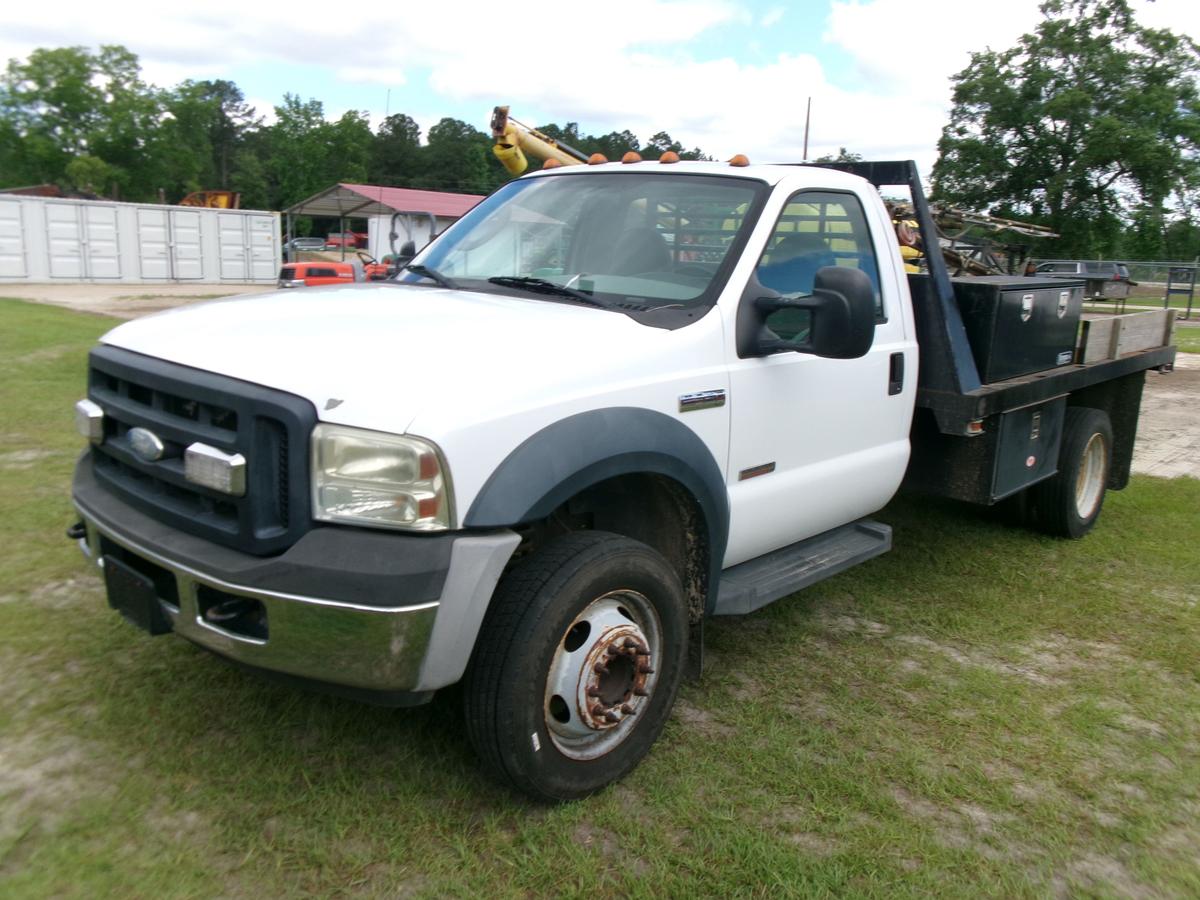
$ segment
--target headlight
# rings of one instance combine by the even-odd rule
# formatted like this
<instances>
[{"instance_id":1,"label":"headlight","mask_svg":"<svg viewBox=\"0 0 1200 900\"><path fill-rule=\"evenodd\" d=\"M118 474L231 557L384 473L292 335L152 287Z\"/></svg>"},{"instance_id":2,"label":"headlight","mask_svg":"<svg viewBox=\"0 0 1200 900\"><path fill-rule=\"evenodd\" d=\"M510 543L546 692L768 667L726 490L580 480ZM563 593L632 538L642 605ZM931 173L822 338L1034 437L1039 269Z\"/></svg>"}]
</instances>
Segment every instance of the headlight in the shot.
<instances>
[{"instance_id":1,"label":"headlight","mask_svg":"<svg viewBox=\"0 0 1200 900\"><path fill-rule=\"evenodd\" d=\"M453 519L448 473L444 469L436 446L419 438L381 433L320 423L312 434L313 517L318 520L426 531L449 529Z\"/></svg>"}]
</instances>

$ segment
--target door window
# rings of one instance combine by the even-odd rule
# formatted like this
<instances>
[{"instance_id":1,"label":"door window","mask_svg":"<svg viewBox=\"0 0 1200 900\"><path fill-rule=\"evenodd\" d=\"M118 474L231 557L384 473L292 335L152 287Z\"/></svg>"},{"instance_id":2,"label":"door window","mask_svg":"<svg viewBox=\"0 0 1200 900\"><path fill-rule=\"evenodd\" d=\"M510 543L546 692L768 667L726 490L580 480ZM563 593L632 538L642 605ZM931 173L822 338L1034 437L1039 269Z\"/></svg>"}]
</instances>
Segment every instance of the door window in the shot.
<instances>
[{"instance_id":1,"label":"door window","mask_svg":"<svg viewBox=\"0 0 1200 900\"><path fill-rule=\"evenodd\" d=\"M877 260L863 209L857 196L837 192L803 191L790 198L779 218L756 269L759 282L786 297L808 296L812 294L817 273L822 267L833 266L856 268L864 272L872 283L878 321L885 321ZM806 338L811 318L808 310L779 310L767 319L768 326L784 340L802 340Z\"/></svg>"}]
</instances>

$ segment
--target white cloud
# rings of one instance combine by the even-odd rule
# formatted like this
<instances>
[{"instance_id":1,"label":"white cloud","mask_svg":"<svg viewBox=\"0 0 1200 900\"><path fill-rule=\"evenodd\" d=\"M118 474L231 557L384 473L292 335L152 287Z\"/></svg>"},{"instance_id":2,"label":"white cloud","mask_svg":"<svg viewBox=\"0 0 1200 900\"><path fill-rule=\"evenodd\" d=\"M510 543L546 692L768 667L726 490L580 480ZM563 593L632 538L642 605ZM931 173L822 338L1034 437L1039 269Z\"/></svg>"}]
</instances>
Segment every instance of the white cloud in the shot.
<instances>
[{"instance_id":1,"label":"white cloud","mask_svg":"<svg viewBox=\"0 0 1200 900\"><path fill-rule=\"evenodd\" d=\"M277 120L275 112L275 105L281 101L277 100L269 100L258 97L246 97L245 102L254 109L256 116L261 118L266 125L274 124Z\"/></svg>"},{"instance_id":2,"label":"white cloud","mask_svg":"<svg viewBox=\"0 0 1200 900\"><path fill-rule=\"evenodd\" d=\"M784 7L778 6L770 9L763 15L760 21L760 25L766 29L777 24L782 20L786 11Z\"/></svg>"},{"instance_id":3,"label":"white cloud","mask_svg":"<svg viewBox=\"0 0 1200 900\"><path fill-rule=\"evenodd\" d=\"M192 67L278 61L309 65L350 66L357 70L437 64L449 60L477 60L482 66L520 66L533 77L540 61L547 72L564 71L578 46L603 46L617 51L637 46L686 42L710 27L735 17L739 12L726 0L648 0L639 4L635 15L615 15L606 9L589 16L543 9L514 20L511 7L486 0L461 0L455 3L413 3L384 16L377 12L339 15L325 2L301 0L277 4L208 0L201 6L165 4L148 0L115 0L107 5L66 0L55 7L53 28L46 25L46 10L31 4L10 3L0 17L0 55L21 57L37 46L119 43L136 49L146 61L187 64Z\"/></svg>"},{"instance_id":4,"label":"white cloud","mask_svg":"<svg viewBox=\"0 0 1200 900\"><path fill-rule=\"evenodd\" d=\"M916 6L909 0L833 0L825 39L854 62L860 74L881 93L912 94L919 101L940 102L949 98L949 77L968 65L970 52L1008 47L1037 24L1039 0L1006 0L1002 6L986 0L925 0Z\"/></svg>"},{"instance_id":5,"label":"white cloud","mask_svg":"<svg viewBox=\"0 0 1200 900\"><path fill-rule=\"evenodd\" d=\"M1165 28L1190 37L1200 43L1200 5L1193 0L1160 0L1150 3L1144 1L1135 5L1139 21L1148 26L1156 28Z\"/></svg>"},{"instance_id":6,"label":"white cloud","mask_svg":"<svg viewBox=\"0 0 1200 900\"><path fill-rule=\"evenodd\" d=\"M391 88L398 88L404 86L408 81L406 74L402 69L395 67L371 67L359 65L352 66L342 66L335 69L335 77L342 81L352 84L373 85L381 85Z\"/></svg>"},{"instance_id":7,"label":"white cloud","mask_svg":"<svg viewBox=\"0 0 1200 900\"><path fill-rule=\"evenodd\" d=\"M0 58L25 55L36 46L124 44L140 55L146 80L166 87L187 78L229 77L234 67L267 66L286 73L292 65L327 75L331 86L358 85L353 104L380 120L385 88L392 88L391 111L403 111L427 71L434 96L446 99L447 111L484 129L492 105L511 102L515 116L530 123L577 121L591 133L628 128L644 139L663 129L687 146L698 146L721 158L743 151L759 160L797 160L802 153L805 101L814 99L810 157L845 147L869 157L915 157L928 170L950 103L950 76L967 65L970 50L1007 47L1039 21L1038 0L832 0L825 34L796 33L792 52L764 61L756 53L737 59L760 26L787 29L786 5L771 6L759 17L727 0L645 0L623 15L612 8L539 8L514 21L510 8L490 0L406 4L398 14L333 15L327 3L303 0L280 4L247 4L239 0L205 0L203 6L174 6L146 0L115 0L106 5L67 0L57 5L52 27L41 8L10 2L0 14ZM1137 1L1142 21L1200 36L1200 4L1192 0ZM695 37L723 34L729 34L729 52L701 58L688 46ZM269 88L241 85L259 95L250 101L268 118L275 101L259 99ZM458 112L457 103L476 107L476 115ZM419 120L424 132L440 116Z\"/></svg>"}]
</instances>

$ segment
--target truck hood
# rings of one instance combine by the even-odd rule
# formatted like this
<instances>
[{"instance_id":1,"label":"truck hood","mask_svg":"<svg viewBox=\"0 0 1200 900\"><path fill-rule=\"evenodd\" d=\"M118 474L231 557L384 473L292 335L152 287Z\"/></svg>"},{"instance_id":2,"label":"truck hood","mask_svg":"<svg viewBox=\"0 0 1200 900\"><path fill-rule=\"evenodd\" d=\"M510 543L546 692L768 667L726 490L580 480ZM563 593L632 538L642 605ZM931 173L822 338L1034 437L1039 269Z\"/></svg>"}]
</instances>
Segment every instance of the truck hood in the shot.
<instances>
[{"instance_id":1,"label":"truck hood","mask_svg":"<svg viewBox=\"0 0 1200 900\"><path fill-rule=\"evenodd\" d=\"M102 342L164 360L290 392L312 401L321 420L397 433L406 432L423 409L435 409L441 425L477 420L619 385L648 375L675 355L664 350L680 333L641 325L621 313L540 299L393 284L370 284L273 293L182 308L125 323L103 336Z\"/></svg>"}]
</instances>

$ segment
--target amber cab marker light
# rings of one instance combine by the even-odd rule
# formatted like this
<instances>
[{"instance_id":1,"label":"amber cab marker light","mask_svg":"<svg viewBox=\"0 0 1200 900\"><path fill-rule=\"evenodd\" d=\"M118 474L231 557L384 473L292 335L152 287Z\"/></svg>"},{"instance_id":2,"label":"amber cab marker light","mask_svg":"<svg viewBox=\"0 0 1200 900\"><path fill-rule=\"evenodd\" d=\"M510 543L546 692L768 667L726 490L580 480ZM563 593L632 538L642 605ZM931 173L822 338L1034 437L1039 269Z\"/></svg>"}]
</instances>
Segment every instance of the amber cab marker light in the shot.
<instances>
[{"instance_id":1,"label":"amber cab marker light","mask_svg":"<svg viewBox=\"0 0 1200 900\"><path fill-rule=\"evenodd\" d=\"M559 160L552 158L545 160L542 166L543 169L550 169L559 167L563 164Z\"/></svg>"},{"instance_id":2,"label":"amber cab marker light","mask_svg":"<svg viewBox=\"0 0 1200 900\"><path fill-rule=\"evenodd\" d=\"M749 166L750 162L747 156L743 154L735 154L729 161L729 165L736 167L744 167Z\"/></svg>"},{"instance_id":3,"label":"amber cab marker light","mask_svg":"<svg viewBox=\"0 0 1200 900\"><path fill-rule=\"evenodd\" d=\"M621 162L625 164L637 163L642 161L642 157L635 151L629 150L622 157Z\"/></svg>"},{"instance_id":4,"label":"amber cab marker light","mask_svg":"<svg viewBox=\"0 0 1200 900\"><path fill-rule=\"evenodd\" d=\"M602 154L597 152L591 155L588 160L588 165L596 165L608 163L608 159Z\"/></svg>"},{"instance_id":5,"label":"amber cab marker light","mask_svg":"<svg viewBox=\"0 0 1200 900\"><path fill-rule=\"evenodd\" d=\"M667 164L676 163L680 161L678 153L671 151L666 151L661 156L659 160L662 163Z\"/></svg>"}]
</instances>

